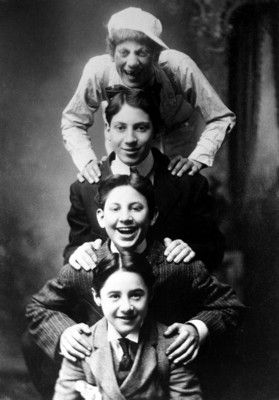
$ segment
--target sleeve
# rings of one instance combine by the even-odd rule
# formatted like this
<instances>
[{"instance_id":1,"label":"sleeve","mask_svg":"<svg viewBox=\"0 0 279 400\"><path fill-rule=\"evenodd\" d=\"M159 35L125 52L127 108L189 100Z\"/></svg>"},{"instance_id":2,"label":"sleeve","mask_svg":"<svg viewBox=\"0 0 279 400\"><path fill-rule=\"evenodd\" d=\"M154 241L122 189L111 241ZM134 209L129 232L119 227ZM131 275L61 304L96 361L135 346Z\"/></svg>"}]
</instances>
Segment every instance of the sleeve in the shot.
<instances>
[{"instance_id":1,"label":"sleeve","mask_svg":"<svg viewBox=\"0 0 279 400\"><path fill-rule=\"evenodd\" d=\"M179 366L171 362L170 370L169 385L169 400L180 400L184 399L191 400L202 400L202 394L200 384L194 369L189 368L190 363L186 366Z\"/></svg>"},{"instance_id":2,"label":"sleeve","mask_svg":"<svg viewBox=\"0 0 279 400\"><path fill-rule=\"evenodd\" d=\"M70 200L71 206L67 216L68 223L70 228L69 241L67 245L64 250L63 257L64 255L64 264L68 263L69 259L72 253L80 246L84 243L93 241L99 238L104 239L104 235L101 235L100 230L98 226L93 227L86 212L84 202L75 182L70 189Z\"/></svg>"},{"instance_id":3,"label":"sleeve","mask_svg":"<svg viewBox=\"0 0 279 400\"><path fill-rule=\"evenodd\" d=\"M62 113L62 120L61 124L63 141L66 148L69 152L76 166L80 171L91 159L97 159L96 155L92 148L91 141L87 131L89 127L93 125L94 121L94 114L99 107L102 100L102 73L106 66L105 57L99 56L89 60L84 69L78 86L74 95Z\"/></svg>"},{"instance_id":4,"label":"sleeve","mask_svg":"<svg viewBox=\"0 0 279 400\"><path fill-rule=\"evenodd\" d=\"M81 363L79 362L74 363L64 358L62 362L61 368L59 374L55 387L54 393L53 400L81 400L82 398L79 392L75 389L77 381L85 381L85 375Z\"/></svg>"},{"instance_id":5,"label":"sleeve","mask_svg":"<svg viewBox=\"0 0 279 400\"><path fill-rule=\"evenodd\" d=\"M217 225L216 204L215 200L209 193L209 186L207 180L202 175L191 177L192 184L191 192L189 198L189 219L185 223L189 232L189 242L187 242L195 252L197 257L196 258L203 261L209 271L217 269L221 264L224 254L225 244L225 240Z\"/></svg>"},{"instance_id":6,"label":"sleeve","mask_svg":"<svg viewBox=\"0 0 279 400\"><path fill-rule=\"evenodd\" d=\"M192 320L200 320L207 326L211 338L216 338L221 336L219 335L230 336L234 336L241 322L244 310L244 307L231 287L218 281L214 276L209 274L204 266L200 264L194 266L192 271L193 275L192 286L192 290L195 294L194 301L196 304L198 312L196 315L191 317Z\"/></svg>"},{"instance_id":7,"label":"sleeve","mask_svg":"<svg viewBox=\"0 0 279 400\"><path fill-rule=\"evenodd\" d=\"M60 337L64 330L76 323L70 316L72 314L72 310L77 302L77 295L73 284L73 279L68 279L68 271L71 267L68 264L61 269L58 279L49 280L43 288L36 294L32 298L26 309L26 316L29 324L28 327L30 333L37 345L53 359L56 359L59 349Z\"/></svg>"},{"instance_id":8,"label":"sleeve","mask_svg":"<svg viewBox=\"0 0 279 400\"><path fill-rule=\"evenodd\" d=\"M203 74L191 58L181 52L173 51L173 56L170 64L174 74L179 81L183 93L188 102L201 113L205 123L205 128L194 150L190 155L189 158L196 160L208 166L212 166L216 154L226 136L232 129L235 124L235 114L227 108Z\"/></svg>"}]
</instances>

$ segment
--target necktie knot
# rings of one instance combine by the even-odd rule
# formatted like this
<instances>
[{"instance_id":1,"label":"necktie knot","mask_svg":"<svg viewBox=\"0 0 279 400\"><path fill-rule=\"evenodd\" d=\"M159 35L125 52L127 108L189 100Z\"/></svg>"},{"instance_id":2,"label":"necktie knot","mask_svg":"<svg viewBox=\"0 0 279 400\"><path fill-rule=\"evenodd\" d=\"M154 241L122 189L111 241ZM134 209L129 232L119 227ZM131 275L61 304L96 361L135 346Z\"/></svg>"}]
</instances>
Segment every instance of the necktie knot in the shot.
<instances>
[{"instance_id":1,"label":"necktie knot","mask_svg":"<svg viewBox=\"0 0 279 400\"><path fill-rule=\"evenodd\" d=\"M130 175L134 174L139 175L139 172L137 168L138 167L132 166L130 168Z\"/></svg>"}]
</instances>

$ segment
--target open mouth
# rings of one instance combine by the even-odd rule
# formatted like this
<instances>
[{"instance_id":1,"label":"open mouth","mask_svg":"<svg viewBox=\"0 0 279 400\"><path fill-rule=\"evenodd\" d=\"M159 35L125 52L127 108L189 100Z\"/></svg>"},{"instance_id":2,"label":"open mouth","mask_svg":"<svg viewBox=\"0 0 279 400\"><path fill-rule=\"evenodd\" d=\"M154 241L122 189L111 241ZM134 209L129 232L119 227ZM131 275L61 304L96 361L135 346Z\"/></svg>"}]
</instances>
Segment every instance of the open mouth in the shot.
<instances>
[{"instance_id":1,"label":"open mouth","mask_svg":"<svg viewBox=\"0 0 279 400\"><path fill-rule=\"evenodd\" d=\"M130 226L132 227L122 227L116 228L118 232L122 235L128 235L126 236L132 235L138 230L136 229L138 228Z\"/></svg>"},{"instance_id":2,"label":"open mouth","mask_svg":"<svg viewBox=\"0 0 279 400\"><path fill-rule=\"evenodd\" d=\"M132 321L131 322L135 320L137 316L135 315L131 315L133 316L119 316L118 319L120 319L124 321L128 322Z\"/></svg>"},{"instance_id":3,"label":"open mouth","mask_svg":"<svg viewBox=\"0 0 279 400\"><path fill-rule=\"evenodd\" d=\"M124 148L122 149L125 153L130 154L137 154L139 150L138 148Z\"/></svg>"},{"instance_id":4,"label":"open mouth","mask_svg":"<svg viewBox=\"0 0 279 400\"><path fill-rule=\"evenodd\" d=\"M124 74L130 79L132 80L136 80L139 76L139 71L128 71L124 70Z\"/></svg>"}]
</instances>

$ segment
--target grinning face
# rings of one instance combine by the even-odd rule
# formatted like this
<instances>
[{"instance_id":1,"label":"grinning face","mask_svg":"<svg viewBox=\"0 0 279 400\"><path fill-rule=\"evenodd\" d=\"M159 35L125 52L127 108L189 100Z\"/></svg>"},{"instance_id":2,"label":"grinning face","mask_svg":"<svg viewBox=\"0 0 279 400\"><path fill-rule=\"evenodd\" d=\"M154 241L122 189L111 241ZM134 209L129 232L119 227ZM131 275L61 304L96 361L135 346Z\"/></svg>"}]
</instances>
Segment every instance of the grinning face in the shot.
<instances>
[{"instance_id":1,"label":"grinning face","mask_svg":"<svg viewBox=\"0 0 279 400\"><path fill-rule=\"evenodd\" d=\"M103 209L98 209L97 214L98 221L101 227L105 228L108 236L118 249L120 251L134 251L142 243L145 238L150 225L155 224L156 216L151 220L150 219L147 201L145 197L131 186L120 186L110 190Z\"/></svg>"},{"instance_id":2,"label":"grinning face","mask_svg":"<svg viewBox=\"0 0 279 400\"><path fill-rule=\"evenodd\" d=\"M147 313L148 307L148 289L142 277L138 273L119 270L109 276L101 290L98 297L95 293L94 296L95 302L101 307L106 318L123 337L134 331L139 330Z\"/></svg>"},{"instance_id":3,"label":"grinning face","mask_svg":"<svg viewBox=\"0 0 279 400\"><path fill-rule=\"evenodd\" d=\"M117 71L124 85L131 88L139 88L144 86L153 76L153 56L151 50L145 45L135 41L131 40L127 40L117 45L115 49L114 55L114 59L116 66Z\"/></svg>"},{"instance_id":4,"label":"grinning face","mask_svg":"<svg viewBox=\"0 0 279 400\"><path fill-rule=\"evenodd\" d=\"M149 115L139 108L132 107L127 104L124 104L119 112L113 116L108 131L108 138L111 144L113 150L122 162L130 166L137 165L144 160L150 150L153 137L153 126Z\"/></svg>"}]
</instances>

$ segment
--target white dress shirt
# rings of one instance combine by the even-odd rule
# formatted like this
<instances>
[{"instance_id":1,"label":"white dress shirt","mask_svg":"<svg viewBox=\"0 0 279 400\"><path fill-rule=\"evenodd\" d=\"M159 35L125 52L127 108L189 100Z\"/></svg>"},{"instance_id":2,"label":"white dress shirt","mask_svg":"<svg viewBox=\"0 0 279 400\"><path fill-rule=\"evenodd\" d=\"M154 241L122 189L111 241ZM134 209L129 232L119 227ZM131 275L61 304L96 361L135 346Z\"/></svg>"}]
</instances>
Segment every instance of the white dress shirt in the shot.
<instances>
[{"instance_id":1,"label":"white dress shirt","mask_svg":"<svg viewBox=\"0 0 279 400\"><path fill-rule=\"evenodd\" d=\"M140 163L134 166L135 167L137 168L139 174L144 177L148 176L152 183L154 182L154 172L153 174L154 159L153 155L151 151L149 151L149 152L145 159ZM116 154L115 157L112 161L111 164L111 170L113 174L114 175L118 174L123 175L130 175L130 167L122 162Z\"/></svg>"}]
</instances>

